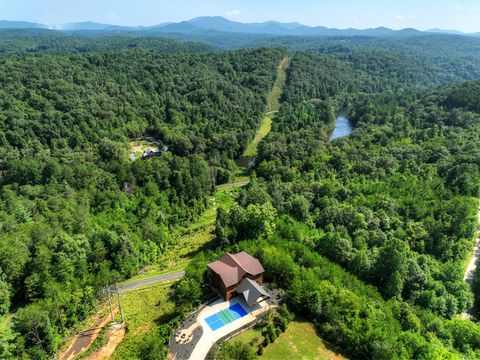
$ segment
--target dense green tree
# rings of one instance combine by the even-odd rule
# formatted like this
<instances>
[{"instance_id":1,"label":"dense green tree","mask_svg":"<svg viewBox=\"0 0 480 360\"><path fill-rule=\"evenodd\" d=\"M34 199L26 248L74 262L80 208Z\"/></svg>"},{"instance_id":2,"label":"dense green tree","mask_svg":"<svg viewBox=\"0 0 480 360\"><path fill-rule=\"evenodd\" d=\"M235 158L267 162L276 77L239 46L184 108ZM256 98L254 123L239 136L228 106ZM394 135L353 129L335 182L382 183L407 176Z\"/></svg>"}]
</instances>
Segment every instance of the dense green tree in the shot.
<instances>
[{"instance_id":1,"label":"dense green tree","mask_svg":"<svg viewBox=\"0 0 480 360\"><path fill-rule=\"evenodd\" d=\"M405 273L407 269L408 249L403 242L398 239L394 239L388 242L379 252L378 259L375 265L375 272L379 277L375 279L382 292L388 297L400 297L404 284Z\"/></svg>"},{"instance_id":2,"label":"dense green tree","mask_svg":"<svg viewBox=\"0 0 480 360\"><path fill-rule=\"evenodd\" d=\"M9 285L3 278L2 274L0 272L0 316L7 314L9 310L10 306L10 302L11 294Z\"/></svg>"},{"instance_id":3,"label":"dense green tree","mask_svg":"<svg viewBox=\"0 0 480 360\"><path fill-rule=\"evenodd\" d=\"M29 354L34 358L45 359L50 358L55 352L60 344L61 339L56 329L51 322L48 311L44 309L38 304L33 304L18 311L15 316L14 321L14 330L22 334L25 340L25 345L28 349Z\"/></svg>"},{"instance_id":4,"label":"dense green tree","mask_svg":"<svg viewBox=\"0 0 480 360\"><path fill-rule=\"evenodd\" d=\"M10 326L6 322L2 321L0 324L0 358L8 360L19 358L21 358L17 352L15 343L16 335L12 330Z\"/></svg>"},{"instance_id":5,"label":"dense green tree","mask_svg":"<svg viewBox=\"0 0 480 360\"><path fill-rule=\"evenodd\" d=\"M227 215L224 211L218 211L217 216L217 239L224 245L234 243L244 239L267 238L272 235L275 227L274 222L277 212L269 202L264 204L250 204L245 209L239 206L231 209Z\"/></svg>"},{"instance_id":6,"label":"dense green tree","mask_svg":"<svg viewBox=\"0 0 480 360\"><path fill-rule=\"evenodd\" d=\"M143 340L142 348L141 353L141 358L147 360L161 360L167 358L168 351L162 341L160 337L156 334L151 333L145 336Z\"/></svg>"},{"instance_id":7,"label":"dense green tree","mask_svg":"<svg viewBox=\"0 0 480 360\"><path fill-rule=\"evenodd\" d=\"M215 359L224 360L252 360L257 358L255 352L248 344L244 344L240 342L232 342L234 343L227 342L223 342L220 346L218 350L215 355Z\"/></svg>"}]
</instances>

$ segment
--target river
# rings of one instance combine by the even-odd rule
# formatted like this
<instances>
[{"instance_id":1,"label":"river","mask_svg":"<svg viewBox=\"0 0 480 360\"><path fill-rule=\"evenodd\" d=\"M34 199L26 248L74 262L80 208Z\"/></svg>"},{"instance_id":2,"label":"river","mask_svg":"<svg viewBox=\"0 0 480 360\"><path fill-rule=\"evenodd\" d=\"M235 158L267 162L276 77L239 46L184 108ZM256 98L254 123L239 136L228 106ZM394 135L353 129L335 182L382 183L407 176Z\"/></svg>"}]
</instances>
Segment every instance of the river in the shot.
<instances>
[{"instance_id":1,"label":"river","mask_svg":"<svg viewBox=\"0 0 480 360\"><path fill-rule=\"evenodd\" d=\"M331 135L329 141L349 135L353 131L354 127L353 124L347 117L343 116L338 116L335 123L335 127L334 130Z\"/></svg>"}]
</instances>

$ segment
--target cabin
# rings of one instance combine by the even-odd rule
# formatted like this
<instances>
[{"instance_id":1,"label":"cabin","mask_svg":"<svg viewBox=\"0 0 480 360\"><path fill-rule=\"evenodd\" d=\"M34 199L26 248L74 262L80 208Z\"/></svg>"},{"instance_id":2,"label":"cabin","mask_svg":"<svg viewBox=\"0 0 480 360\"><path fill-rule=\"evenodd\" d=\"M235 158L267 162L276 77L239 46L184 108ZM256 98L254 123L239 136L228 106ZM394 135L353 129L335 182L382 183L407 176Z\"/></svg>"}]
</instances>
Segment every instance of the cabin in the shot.
<instances>
[{"instance_id":1,"label":"cabin","mask_svg":"<svg viewBox=\"0 0 480 360\"><path fill-rule=\"evenodd\" d=\"M213 288L218 291L221 296L227 301L235 296L242 295L249 306L253 306L271 297L262 287L263 281L263 275L265 271L259 260L245 252L241 252L236 254L231 254L227 252L218 260L209 264L208 265L210 282Z\"/></svg>"},{"instance_id":2,"label":"cabin","mask_svg":"<svg viewBox=\"0 0 480 360\"><path fill-rule=\"evenodd\" d=\"M148 158L156 156L160 156L161 154L160 150L157 148L149 148L143 153L142 157L144 158Z\"/></svg>"}]
</instances>

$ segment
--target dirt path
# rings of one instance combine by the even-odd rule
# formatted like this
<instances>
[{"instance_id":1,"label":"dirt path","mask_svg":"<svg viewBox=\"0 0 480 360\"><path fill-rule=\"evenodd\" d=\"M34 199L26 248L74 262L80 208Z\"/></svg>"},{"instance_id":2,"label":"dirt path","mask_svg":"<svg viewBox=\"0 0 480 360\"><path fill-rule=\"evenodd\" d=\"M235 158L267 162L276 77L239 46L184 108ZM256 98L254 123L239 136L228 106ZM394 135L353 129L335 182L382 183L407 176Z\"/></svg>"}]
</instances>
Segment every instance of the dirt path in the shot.
<instances>
[{"instance_id":1,"label":"dirt path","mask_svg":"<svg viewBox=\"0 0 480 360\"><path fill-rule=\"evenodd\" d=\"M480 232L478 232L474 251L469 263L466 269L464 276L464 280L470 284L472 283L475 273L477 269L477 265L480 257ZM471 310L460 315L464 319L473 319L473 314ZM478 210L478 222L480 225L480 207Z\"/></svg>"},{"instance_id":2,"label":"dirt path","mask_svg":"<svg viewBox=\"0 0 480 360\"><path fill-rule=\"evenodd\" d=\"M227 184L224 184L216 186L216 189L220 190L221 189L228 189L236 187L242 187L246 185L251 181L249 180L243 180L245 181L240 181Z\"/></svg>"},{"instance_id":3,"label":"dirt path","mask_svg":"<svg viewBox=\"0 0 480 360\"><path fill-rule=\"evenodd\" d=\"M110 328L107 332L105 336L108 340L106 344L105 344L97 351L85 358L85 360L98 360L109 359L112 355L116 348L122 341L125 335L126 330L124 324L116 324Z\"/></svg>"},{"instance_id":4,"label":"dirt path","mask_svg":"<svg viewBox=\"0 0 480 360\"><path fill-rule=\"evenodd\" d=\"M476 270L477 266L478 259L480 258L480 232L477 236L475 248L474 252L470 261L466 269L464 276L464 280L470 283L473 279L474 274ZM478 221L480 224L480 209L479 207L478 214Z\"/></svg>"},{"instance_id":5,"label":"dirt path","mask_svg":"<svg viewBox=\"0 0 480 360\"><path fill-rule=\"evenodd\" d=\"M273 110L275 111L270 111L266 113L265 112L265 116L271 115L279 112L277 111L279 110Z\"/></svg>"},{"instance_id":6,"label":"dirt path","mask_svg":"<svg viewBox=\"0 0 480 360\"><path fill-rule=\"evenodd\" d=\"M106 310L102 308L95 316L94 320L94 324L86 330L80 332L73 340L66 350L60 353L59 360L69 360L74 359L80 354L89 348L98 336L102 329L111 319L109 312L106 316L102 317L99 315Z\"/></svg>"},{"instance_id":7,"label":"dirt path","mask_svg":"<svg viewBox=\"0 0 480 360\"><path fill-rule=\"evenodd\" d=\"M278 66L277 68L278 70L285 69L286 69L288 61L288 58L284 58Z\"/></svg>"}]
</instances>

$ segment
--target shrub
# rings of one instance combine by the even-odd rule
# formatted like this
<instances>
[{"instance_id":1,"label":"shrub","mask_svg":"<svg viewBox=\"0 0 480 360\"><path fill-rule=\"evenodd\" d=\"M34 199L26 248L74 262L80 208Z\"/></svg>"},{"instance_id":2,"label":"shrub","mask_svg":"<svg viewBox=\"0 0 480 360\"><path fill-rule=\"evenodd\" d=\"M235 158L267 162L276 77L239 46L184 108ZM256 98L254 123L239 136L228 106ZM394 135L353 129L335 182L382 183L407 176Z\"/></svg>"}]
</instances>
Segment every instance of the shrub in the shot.
<instances>
[{"instance_id":1,"label":"shrub","mask_svg":"<svg viewBox=\"0 0 480 360\"><path fill-rule=\"evenodd\" d=\"M167 350L163 342L161 337L154 333L151 333L146 335L144 339L144 343L142 347L141 354L142 359L147 360L162 360L167 358Z\"/></svg>"},{"instance_id":2,"label":"shrub","mask_svg":"<svg viewBox=\"0 0 480 360\"><path fill-rule=\"evenodd\" d=\"M257 353L260 357L263 353L264 351L264 348L262 344L261 343L258 347Z\"/></svg>"}]
</instances>

